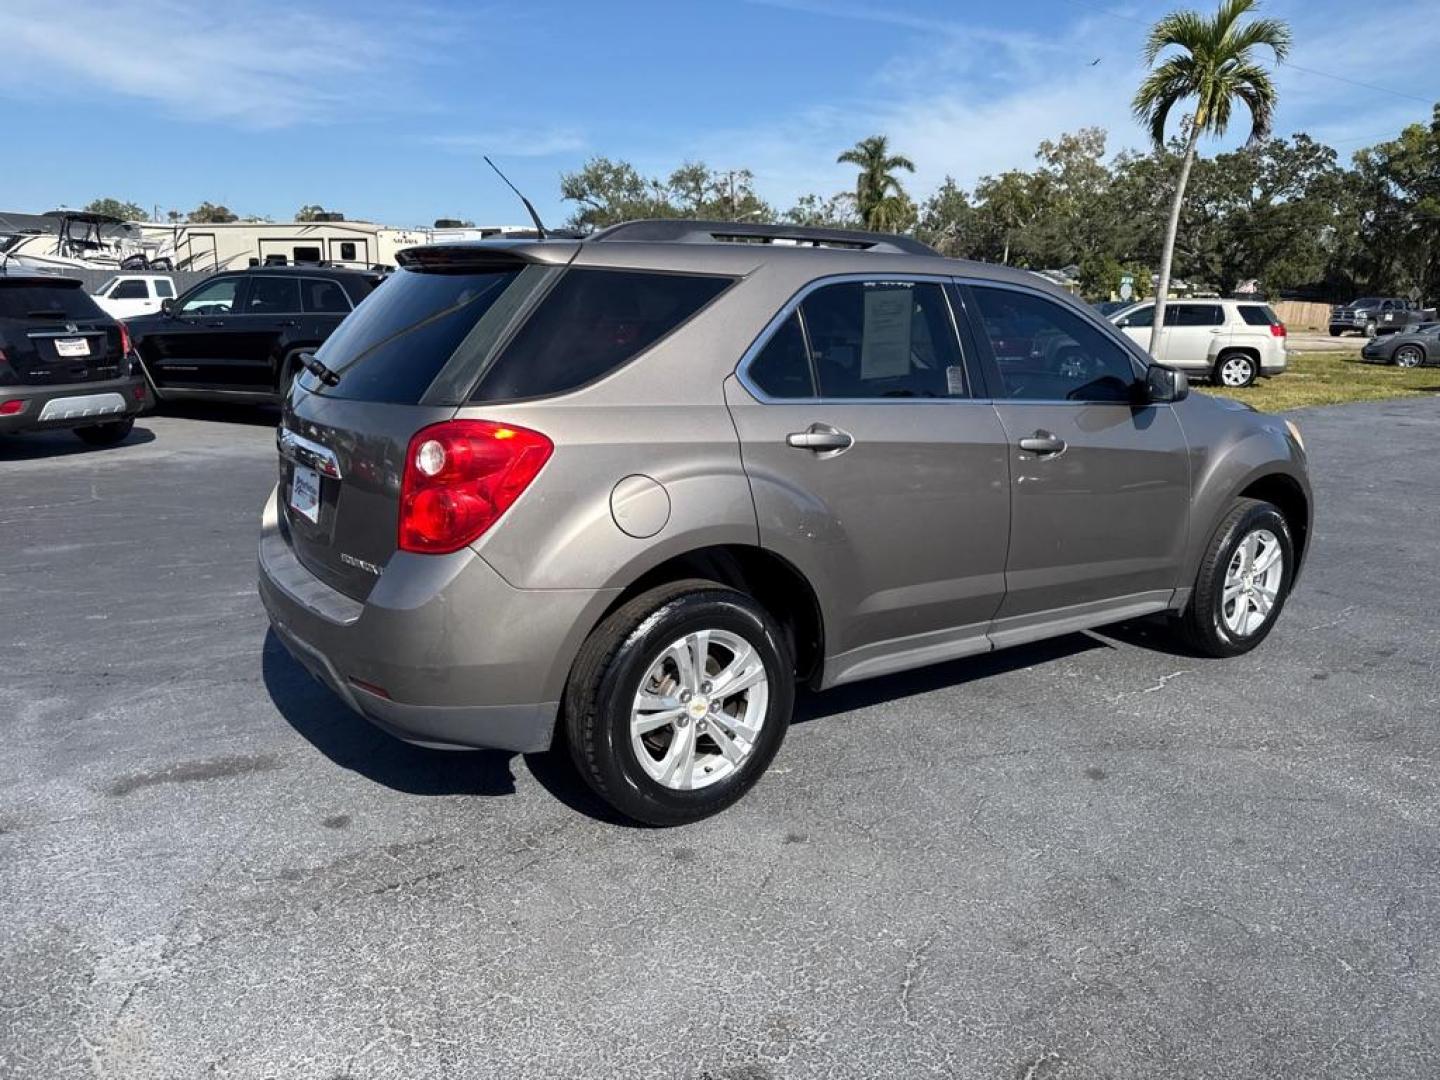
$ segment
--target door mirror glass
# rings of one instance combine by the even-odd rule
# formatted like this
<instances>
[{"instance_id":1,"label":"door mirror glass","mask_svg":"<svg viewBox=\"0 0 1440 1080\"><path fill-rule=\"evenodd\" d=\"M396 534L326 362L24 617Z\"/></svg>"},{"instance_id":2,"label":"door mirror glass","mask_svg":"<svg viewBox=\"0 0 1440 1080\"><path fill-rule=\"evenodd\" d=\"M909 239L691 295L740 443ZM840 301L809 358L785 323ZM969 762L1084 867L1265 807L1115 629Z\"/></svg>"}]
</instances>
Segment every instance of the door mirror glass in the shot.
<instances>
[{"instance_id":1,"label":"door mirror glass","mask_svg":"<svg viewBox=\"0 0 1440 1080\"><path fill-rule=\"evenodd\" d=\"M1147 404L1157 404L1178 402L1187 397L1189 392L1188 378L1183 371L1152 363L1147 369L1145 381L1145 400Z\"/></svg>"}]
</instances>

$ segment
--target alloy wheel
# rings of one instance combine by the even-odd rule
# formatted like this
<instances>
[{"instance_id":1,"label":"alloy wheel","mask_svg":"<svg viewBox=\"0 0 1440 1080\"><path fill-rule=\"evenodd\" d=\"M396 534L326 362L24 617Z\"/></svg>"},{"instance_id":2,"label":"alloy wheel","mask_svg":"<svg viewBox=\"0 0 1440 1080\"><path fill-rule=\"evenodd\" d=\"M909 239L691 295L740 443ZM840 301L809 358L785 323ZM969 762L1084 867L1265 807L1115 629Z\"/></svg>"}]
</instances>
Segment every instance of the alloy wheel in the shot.
<instances>
[{"instance_id":1,"label":"alloy wheel","mask_svg":"<svg viewBox=\"0 0 1440 1080\"><path fill-rule=\"evenodd\" d=\"M1278 597L1284 575L1284 556L1278 537L1268 529L1261 528L1248 533L1235 550L1226 571L1219 613L1226 629L1235 637L1249 637L1261 629L1268 620Z\"/></svg>"},{"instance_id":2,"label":"alloy wheel","mask_svg":"<svg viewBox=\"0 0 1440 1080\"><path fill-rule=\"evenodd\" d=\"M708 786L733 774L753 752L765 722L769 699L769 683L762 655L738 634L718 629L694 631L670 643L649 666L633 701L630 724L631 748L639 764L654 781L671 790L693 790Z\"/></svg>"},{"instance_id":3,"label":"alloy wheel","mask_svg":"<svg viewBox=\"0 0 1440 1080\"><path fill-rule=\"evenodd\" d=\"M1254 379L1254 362L1247 357L1239 355L1234 355L1223 361L1220 370L1221 381L1224 386L1235 388L1247 386Z\"/></svg>"},{"instance_id":4,"label":"alloy wheel","mask_svg":"<svg viewBox=\"0 0 1440 1080\"><path fill-rule=\"evenodd\" d=\"M1419 348L1412 346L1403 346L1395 352L1394 360L1397 366L1403 368L1414 368L1420 366L1424 358Z\"/></svg>"}]
</instances>

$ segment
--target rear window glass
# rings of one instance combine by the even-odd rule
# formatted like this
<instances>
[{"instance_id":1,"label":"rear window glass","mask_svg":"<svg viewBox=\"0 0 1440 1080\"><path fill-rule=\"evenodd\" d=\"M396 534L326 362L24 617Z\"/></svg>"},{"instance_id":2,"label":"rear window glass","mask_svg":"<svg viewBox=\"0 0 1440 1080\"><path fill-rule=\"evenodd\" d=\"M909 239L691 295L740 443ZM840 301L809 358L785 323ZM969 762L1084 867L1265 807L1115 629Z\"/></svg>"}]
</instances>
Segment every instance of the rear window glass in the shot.
<instances>
[{"instance_id":1,"label":"rear window glass","mask_svg":"<svg viewBox=\"0 0 1440 1080\"><path fill-rule=\"evenodd\" d=\"M561 393L577 388L619 368L702 309L733 282L727 277L574 268L565 273L485 374L473 399L480 401L513 400Z\"/></svg>"},{"instance_id":2,"label":"rear window glass","mask_svg":"<svg viewBox=\"0 0 1440 1080\"><path fill-rule=\"evenodd\" d=\"M1250 305L1239 305L1238 310L1241 317L1246 324L1254 326L1268 326L1279 325L1281 321L1273 310L1268 306Z\"/></svg>"},{"instance_id":3,"label":"rear window glass","mask_svg":"<svg viewBox=\"0 0 1440 1080\"><path fill-rule=\"evenodd\" d=\"M476 273L397 270L384 287L371 293L325 342L316 357L341 376L338 386L322 390L327 396L348 399L416 405L470 331L521 273L518 268ZM313 377L306 374L306 388L316 390Z\"/></svg>"},{"instance_id":4,"label":"rear window glass","mask_svg":"<svg viewBox=\"0 0 1440 1080\"><path fill-rule=\"evenodd\" d=\"M104 314L79 285L60 284L50 285L7 283L0 281L0 317L15 319L55 319L74 320L102 318Z\"/></svg>"}]
</instances>

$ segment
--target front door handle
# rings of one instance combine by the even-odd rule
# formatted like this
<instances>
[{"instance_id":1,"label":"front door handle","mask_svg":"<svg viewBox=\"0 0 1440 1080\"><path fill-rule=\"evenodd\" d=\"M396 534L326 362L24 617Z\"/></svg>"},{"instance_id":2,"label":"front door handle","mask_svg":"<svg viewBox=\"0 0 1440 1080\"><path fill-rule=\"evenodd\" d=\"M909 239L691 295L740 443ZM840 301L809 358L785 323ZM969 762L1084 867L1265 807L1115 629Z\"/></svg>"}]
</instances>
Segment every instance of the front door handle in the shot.
<instances>
[{"instance_id":1,"label":"front door handle","mask_svg":"<svg viewBox=\"0 0 1440 1080\"><path fill-rule=\"evenodd\" d=\"M1043 456L1055 455L1065 450L1066 444L1064 440L1046 431L1036 431L1032 436L1019 439L1019 448L1023 451Z\"/></svg>"},{"instance_id":2,"label":"front door handle","mask_svg":"<svg viewBox=\"0 0 1440 1080\"><path fill-rule=\"evenodd\" d=\"M209 321L204 324L208 328L224 328L227 324L223 321Z\"/></svg>"},{"instance_id":3,"label":"front door handle","mask_svg":"<svg viewBox=\"0 0 1440 1080\"><path fill-rule=\"evenodd\" d=\"M853 445L854 439L850 434L826 424L814 423L806 431L791 433L786 436L787 445L820 453L836 454L848 449Z\"/></svg>"}]
</instances>

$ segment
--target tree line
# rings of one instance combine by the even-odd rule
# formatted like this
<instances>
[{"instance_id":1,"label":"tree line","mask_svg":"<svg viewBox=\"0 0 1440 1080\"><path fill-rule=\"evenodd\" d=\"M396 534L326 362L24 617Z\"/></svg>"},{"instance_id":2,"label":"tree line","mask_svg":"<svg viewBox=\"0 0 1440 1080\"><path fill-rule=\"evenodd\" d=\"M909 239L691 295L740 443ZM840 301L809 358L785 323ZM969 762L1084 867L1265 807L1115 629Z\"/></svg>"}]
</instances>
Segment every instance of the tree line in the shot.
<instances>
[{"instance_id":1,"label":"tree line","mask_svg":"<svg viewBox=\"0 0 1440 1080\"><path fill-rule=\"evenodd\" d=\"M560 179L562 198L577 205L568 225L586 232L638 217L685 217L893 231L915 236L947 255L1046 270L1078 265L1082 291L1093 298L1106 298L1128 273L1145 290L1160 264L1164 233L1187 140L1178 136L1159 150L1108 152L1106 131L1089 127L1039 144L1035 166L983 177L968 191L949 178L923 198L911 197L900 176L914 168L907 157L893 153L882 135L864 140L841 157L859 167L855 191L805 195L783 210L758 195L750 169L722 171L689 162L664 178L642 176L630 163L598 156ZM1411 124L1396 137L1361 150L1345 165L1336 150L1302 134L1262 139L1250 147L1194 160L1177 232L1174 275L1227 292L1254 278L1266 292L1342 301L1361 293L1440 295L1440 109L1437 104L1432 124Z\"/></svg>"}]
</instances>

